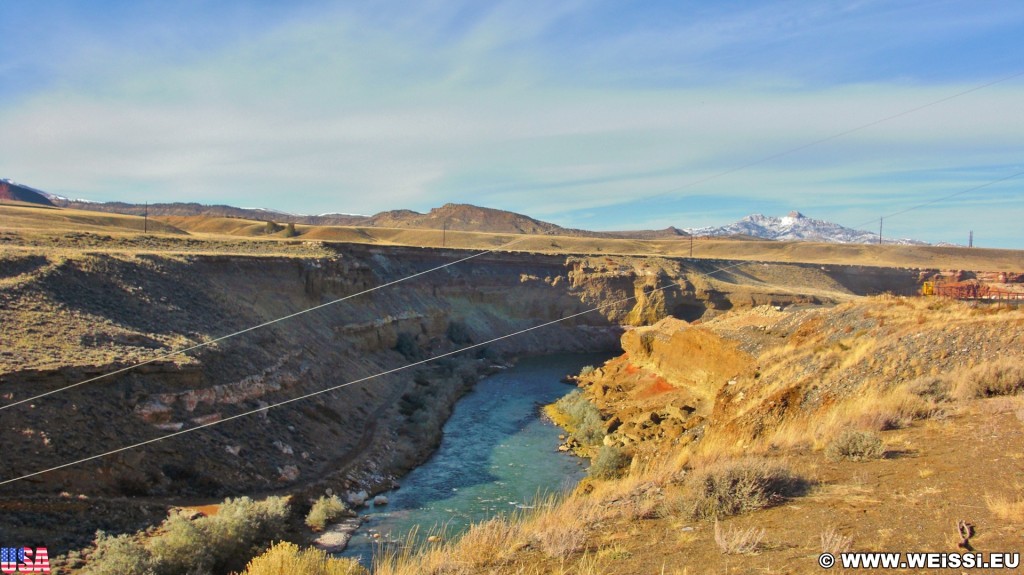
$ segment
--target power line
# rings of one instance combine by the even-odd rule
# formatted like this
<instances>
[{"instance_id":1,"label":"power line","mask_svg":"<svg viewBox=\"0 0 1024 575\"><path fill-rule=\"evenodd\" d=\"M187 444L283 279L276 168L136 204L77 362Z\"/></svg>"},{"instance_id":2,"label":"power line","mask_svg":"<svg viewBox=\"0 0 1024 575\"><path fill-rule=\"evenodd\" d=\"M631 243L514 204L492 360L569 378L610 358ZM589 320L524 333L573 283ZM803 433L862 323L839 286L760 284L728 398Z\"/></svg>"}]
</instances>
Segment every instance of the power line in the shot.
<instances>
[{"instance_id":1,"label":"power line","mask_svg":"<svg viewBox=\"0 0 1024 575\"><path fill-rule=\"evenodd\" d=\"M0 406L0 411L76 387L129 371L141 366L203 348L218 342L323 308L356 297L430 273L499 250L526 239L522 237L506 244L396 280L241 330L198 344L168 353L98 376L7 404ZM145 441L9 480L0 481L1 485L96 459L215 425L300 400L393 373L497 341L508 338L636 298L632 296L572 315L528 328L398 368L260 408ZM895 114L800 145L682 185L658 194L654 197L666 195L794 153L957 98L1024 75L1022 71L962 91ZM1024 171L943 197L882 217L892 217L1022 175ZM742 262L704 274L709 275L748 263ZM677 284L671 284L653 290L649 293L666 289ZM869 221L854 227L866 225Z\"/></svg>"},{"instance_id":2,"label":"power line","mask_svg":"<svg viewBox=\"0 0 1024 575\"><path fill-rule=\"evenodd\" d=\"M145 365L209 346L221 341L330 306L356 297L458 264L508 247L514 244L529 239L527 235L497 247L481 252L423 271L315 306L219 337L196 345L170 352L91 378L72 384L0 406L0 411L63 391L129 371L139 367Z\"/></svg>"},{"instance_id":3,"label":"power line","mask_svg":"<svg viewBox=\"0 0 1024 575\"><path fill-rule=\"evenodd\" d=\"M0 481L1 486L25 479L98 459L197 431L295 402L402 371L434 361L552 325L625 302L637 299L638 294L604 304L570 315L546 322L428 358L348 382L299 396L199 425L83 458L56 466ZM716 269L703 275L707 276L751 263L746 261ZM678 287L678 283L671 283L642 293L646 295L674 287Z\"/></svg>"},{"instance_id":4,"label":"power line","mask_svg":"<svg viewBox=\"0 0 1024 575\"><path fill-rule=\"evenodd\" d=\"M130 371L141 366L196 350L233 337L317 310L356 297L436 271L500 250L529 238L531 236L524 236L500 246L402 278L309 308L198 344L171 352L82 381L0 406L0 411L76 387ZM1022 171L944 196L880 217L880 231L878 235L881 241L881 222L885 219L893 217L999 183L1024 175ZM850 227L856 229L876 221L872 219ZM693 254L692 237L691 237L690 258Z\"/></svg>"},{"instance_id":5,"label":"power line","mask_svg":"<svg viewBox=\"0 0 1024 575\"><path fill-rule=\"evenodd\" d=\"M880 217L881 220L887 219L907 213L911 211L950 199L974 191L1016 178L1024 175L1024 170L1010 175L983 183L972 187L913 206ZM869 224L876 220L873 218L862 223L852 226L853 229Z\"/></svg>"},{"instance_id":6,"label":"power line","mask_svg":"<svg viewBox=\"0 0 1024 575\"><path fill-rule=\"evenodd\" d=\"M237 419L344 388L376 379L433 361L525 334L530 331L558 323L618 304L635 300L640 296L631 296L556 319L521 329L512 333L387 370L339 385L309 393L232 415L201 425L85 457L43 470L1 481L0 485L4 485L66 468L168 439L220 425ZM280 321L340 302L396 283L499 250L527 238L521 237L501 247L474 255L374 287L369 290L348 296L248 328L212 341L167 355L172 355L201 347ZM1024 171L939 197L932 201L885 216L882 219L904 214L913 210L948 200L953 197L1023 175ZM73 385L0 407L2 409L67 389L85 384L159 359L155 358ZM751 263L744 261L710 271L707 276ZM667 290L679 283L670 283L643 293L647 295Z\"/></svg>"}]
</instances>

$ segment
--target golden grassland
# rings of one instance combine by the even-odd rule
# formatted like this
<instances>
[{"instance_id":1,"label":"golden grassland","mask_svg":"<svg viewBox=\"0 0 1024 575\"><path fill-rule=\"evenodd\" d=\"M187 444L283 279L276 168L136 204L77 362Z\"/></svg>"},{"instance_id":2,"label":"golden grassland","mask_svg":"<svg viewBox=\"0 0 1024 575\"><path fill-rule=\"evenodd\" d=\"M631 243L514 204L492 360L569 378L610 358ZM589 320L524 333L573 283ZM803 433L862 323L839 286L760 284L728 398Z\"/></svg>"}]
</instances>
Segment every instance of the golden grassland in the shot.
<instances>
[{"instance_id":1,"label":"golden grassland","mask_svg":"<svg viewBox=\"0 0 1024 575\"><path fill-rule=\"evenodd\" d=\"M38 206L30 204L0 203L0 231L79 232L108 233L112 232L131 233L139 233L148 228L148 233L163 234L184 235L186 232L150 217L147 223L142 217L109 213Z\"/></svg>"},{"instance_id":2,"label":"golden grassland","mask_svg":"<svg viewBox=\"0 0 1024 575\"><path fill-rule=\"evenodd\" d=\"M642 240L555 236L533 236L499 233L360 227L295 225L298 236L289 239L283 230L267 235L266 221L204 216L164 216L149 218L149 235L181 238L185 233L198 240L220 241L245 239L284 242L333 242L463 249L506 249L512 251L559 254L654 255L677 257L691 256L691 244L688 239ZM858 245L699 238L693 242L692 254L695 258L829 264L1024 272L1024 251L930 246ZM115 235L138 235L143 229L143 217L66 209L0 204L0 231L50 235L72 232L105 233ZM160 250L174 251L174 245L170 244Z\"/></svg>"}]
</instances>

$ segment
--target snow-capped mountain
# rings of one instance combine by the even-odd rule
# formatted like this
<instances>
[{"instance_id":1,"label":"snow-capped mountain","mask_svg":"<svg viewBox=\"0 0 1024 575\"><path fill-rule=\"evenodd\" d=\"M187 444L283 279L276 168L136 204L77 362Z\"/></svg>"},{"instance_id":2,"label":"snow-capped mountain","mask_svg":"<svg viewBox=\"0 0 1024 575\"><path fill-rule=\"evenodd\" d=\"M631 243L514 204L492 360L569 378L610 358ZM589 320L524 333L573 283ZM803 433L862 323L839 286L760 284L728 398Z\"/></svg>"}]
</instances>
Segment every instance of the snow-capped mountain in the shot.
<instances>
[{"instance_id":1,"label":"snow-capped mountain","mask_svg":"<svg viewBox=\"0 0 1024 575\"><path fill-rule=\"evenodd\" d=\"M747 236L775 240L796 240L835 243L860 243L869 244L878 242L878 233L848 228L832 222L807 217L796 210L783 217L775 217L758 214L745 217L732 224L716 227L691 228L685 231L697 236ZM926 245L928 243L910 239L897 239L883 238L884 243Z\"/></svg>"}]
</instances>

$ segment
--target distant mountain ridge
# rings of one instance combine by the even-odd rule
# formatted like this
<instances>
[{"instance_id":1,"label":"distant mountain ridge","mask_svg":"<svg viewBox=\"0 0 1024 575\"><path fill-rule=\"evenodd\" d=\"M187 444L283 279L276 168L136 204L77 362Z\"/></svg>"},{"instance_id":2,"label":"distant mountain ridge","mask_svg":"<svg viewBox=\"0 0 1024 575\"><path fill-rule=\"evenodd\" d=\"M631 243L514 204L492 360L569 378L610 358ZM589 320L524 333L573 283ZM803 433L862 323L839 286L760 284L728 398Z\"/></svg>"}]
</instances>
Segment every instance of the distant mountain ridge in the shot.
<instances>
[{"instance_id":1,"label":"distant mountain ridge","mask_svg":"<svg viewBox=\"0 0 1024 575\"><path fill-rule=\"evenodd\" d=\"M50 206L54 205L46 193L15 182L11 180L0 178L0 200L22 202Z\"/></svg>"},{"instance_id":2,"label":"distant mountain ridge","mask_svg":"<svg viewBox=\"0 0 1024 575\"><path fill-rule=\"evenodd\" d=\"M810 241L832 243L852 243L867 244L878 243L879 237L877 233L849 228L832 222L807 217L798 211L793 211L783 217L775 217L756 214L745 217L734 223L723 226L713 226L687 229L686 231L696 236L729 237L743 236L762 239L785 241ZM925 242L909 239L883 238L884 243L911 245L929 245Z\"/></svg>"},{"instance_id":3,"label":"distant mountain ridge","mask_svg":"<svg viewBox=\"0 0 1024 575\"><path fill-rule=\"evenodd\" d=\"M332 213L317 215L301 215L260 208L242 208L225 205L207 205L196 203L157 203L145 205L120 202L94 202L80 199L74 200L27 187L7 179L0 179L0 200L31 202L69 208L140 216L146 213L150 216L196 216L223 217L322 226L355 226L462 231L646 240L662 240L685 239L693 236L836 243L878 243L878 235L873 232L851 229L835 223L807 217L796 210L780 218L755 213L729 225L681 229L673 226L660 230L610 231L590 231L563 227L514 212L465 204L449 203L425 213L408 210L390 210L370 216L354 214ZM885 243L912 245L929 245L925 242L909 239L883 238Z\"/></svg>"}]
</instances>

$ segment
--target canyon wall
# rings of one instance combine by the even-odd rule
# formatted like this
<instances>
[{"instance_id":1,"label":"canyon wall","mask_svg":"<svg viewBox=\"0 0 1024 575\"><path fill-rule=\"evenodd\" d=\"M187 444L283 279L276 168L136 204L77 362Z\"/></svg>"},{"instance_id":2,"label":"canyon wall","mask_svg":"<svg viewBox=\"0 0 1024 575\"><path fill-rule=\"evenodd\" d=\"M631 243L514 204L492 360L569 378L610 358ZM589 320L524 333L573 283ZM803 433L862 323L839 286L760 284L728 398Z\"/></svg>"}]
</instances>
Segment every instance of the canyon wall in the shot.
<instances>
[{"instance_id":1,"label":"canyon wall","mask_svg":"<svg viewBox=\"0 0 1024 575\"><path fill-rule=\"evenodd\" d=\"M518 355L618 349L622 326L649 324L671 315L692 321L742 307L832 302L879 289L908 293L916 288L916 270L605 256L560 256L505 252L487 254L392 285L384 285L471 255L453 250L346 245L329 247L336 255L318 258L104 254L4 256L6 274L0 274L0 314L3 342L0 348L0 402L6 404L158 357L152 363L1 411L6 479L224 419L221 424L0 487L0 497L46 496L77 497L204 497L384 485L425 458L436 444L452 405L478 378ZM159 357L168 351L186 348L320 305L316 309L180 355ZM429 358L562 318L568 319L432 362ZM233 416L342 384L339 389L244 417ZM421 361L425 363L380 377L375 375ZM335 301L380 286L370 293Z\"/></svg>"}]
</instances>

